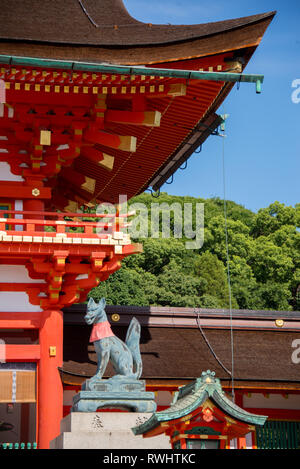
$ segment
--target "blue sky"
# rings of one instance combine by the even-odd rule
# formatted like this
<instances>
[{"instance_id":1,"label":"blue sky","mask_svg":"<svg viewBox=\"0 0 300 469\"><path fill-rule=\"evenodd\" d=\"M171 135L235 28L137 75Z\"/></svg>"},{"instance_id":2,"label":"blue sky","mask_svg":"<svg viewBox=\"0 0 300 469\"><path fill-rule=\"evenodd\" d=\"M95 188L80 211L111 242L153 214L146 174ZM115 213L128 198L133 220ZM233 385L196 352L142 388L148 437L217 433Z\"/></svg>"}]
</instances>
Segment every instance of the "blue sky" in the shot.
<instances>
[{"instance_id":1,"label":"blue sky","mask_svg":"<svg viewBox=\"0 0 300 469\"><path fill-rule=\"evenodd\" d=\"M269 27L245 72L250 73L264 74L265 78L261 95L256 95L253 84L241 84L239 90L235 87L219 110L220 114L226 113L230 115L226 124L225 154L226 174L226 198L241 204L250 209L255 211L277 200L291 206L300 202L300 102L296 104L292 102L292 93L297 90L291 86L293 81L300 78L300 0L225 0L125 0L124 2L130 14L141 21L154 23L191 24L222 20L277 10L277 15ZM173 185L164 185L161 190L176 195L188 195L207 198L216 196L223 197L222 148L222 139L212 135L205 143L201 154L192 156L185 171L178 170L174 176Z\"/></svg>"}]
</instances>

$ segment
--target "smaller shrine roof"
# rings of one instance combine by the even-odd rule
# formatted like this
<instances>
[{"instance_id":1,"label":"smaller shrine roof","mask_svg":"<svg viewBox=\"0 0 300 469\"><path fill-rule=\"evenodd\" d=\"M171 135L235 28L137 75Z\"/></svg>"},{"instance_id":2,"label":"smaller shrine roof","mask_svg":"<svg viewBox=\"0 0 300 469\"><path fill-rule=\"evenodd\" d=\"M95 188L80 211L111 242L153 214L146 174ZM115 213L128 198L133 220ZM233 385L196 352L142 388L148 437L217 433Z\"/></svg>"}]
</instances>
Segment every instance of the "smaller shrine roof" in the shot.
<instances>
[{"instance_id":1,"label":"smaller shrine roof","mask_svg":"<svg viewBox=\"0 0 300 469\"><path fill-rule=\"evenodd\" d=\"M180 388L176 394L173 402L169 409L153 413L149 420L138 426L132 429L133 433L137 435L143 434L158 426L161 422L165 422L182 418L194 411L205 403L210 398L225 414L242 422L253 425L263 425L267 419L267 416L258 415L250 413L239 407L227 397L223 390L219 379L215 378L215 373L208 370L202 373L201 377L189 384Z\"/></svg>"}]
</instances>

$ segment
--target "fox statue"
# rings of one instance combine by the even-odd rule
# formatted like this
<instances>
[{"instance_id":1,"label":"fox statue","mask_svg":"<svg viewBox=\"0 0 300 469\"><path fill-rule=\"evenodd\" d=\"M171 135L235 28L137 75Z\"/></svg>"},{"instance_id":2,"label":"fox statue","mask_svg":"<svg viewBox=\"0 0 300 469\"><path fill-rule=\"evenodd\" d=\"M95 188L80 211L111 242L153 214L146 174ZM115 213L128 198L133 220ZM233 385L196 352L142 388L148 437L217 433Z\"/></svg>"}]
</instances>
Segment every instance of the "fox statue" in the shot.
<instances>
[{"instance_id":1,"label":"fox statue","mask_svg":"<svg viewBox=\"0 0 300 469\"><path fill-rule=\"evenodd\" d=\"M132 319L128 328L125 343L115 336L112 331L106 315L105 309L106 303L104 297L97 303L90 297L85 318L86 323L93 326L92 332L90 338L90 342L93 342L97 356L98 364L96 373L91 380L96 381L102 378L110 359L117 374L112 379L125 377L138 380L142 373L142 363L139 345L141 329L140 325L136 318Z\"/></svg>"}]
</instances>

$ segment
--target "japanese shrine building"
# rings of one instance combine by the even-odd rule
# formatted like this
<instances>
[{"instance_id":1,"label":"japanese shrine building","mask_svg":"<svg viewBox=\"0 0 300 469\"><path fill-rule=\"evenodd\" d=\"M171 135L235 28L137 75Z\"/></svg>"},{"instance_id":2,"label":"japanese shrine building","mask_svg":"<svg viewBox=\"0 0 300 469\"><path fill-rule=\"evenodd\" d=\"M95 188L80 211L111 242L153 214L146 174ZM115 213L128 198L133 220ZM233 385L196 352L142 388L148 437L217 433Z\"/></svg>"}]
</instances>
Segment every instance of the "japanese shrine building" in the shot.
<instances>
[{"instance_id":1,"label":"japanese shrine building","mask_svg":"<svg viewBox=\"0 0 300 469\"><path fill-rule=\"evenodd\" d=\"M59 424L63 414L63 384L59 371L63 364L63 309L86 299L87 293L119 268L124 257L140 252L141 246L132 244L129 237L122 232L127 216L119 212L119 195L130 198L150 187L155 191L175 172L224 120L215 113L236 82L249 82L254 92L260 93L263 76L243 74L244 70L275 13L266 13L249 17L212 23L184 26L143 24L131 17L120 0L3 0L1 4L0 59L0 295L0 337L2 341L0 363L0 404L8 412L13 411L12 403L17 408L23 422L19 434L38 442L39 448L49 448L49 443L59 432ZM109 222L101 222L101 217L80 212L81 207L92 207L107 201L117 207ZM27 420L36 421L36 426L28 437Z\"/></svg>"},{"instance_id":2,"label":"japanese shrine building","mask_svg":"<svg viewBox=\"0 0 300 469\"><path fill-rule=\"evenodd\" d=\"M248 413L269 417L262 428L254 418L252 424L256 430L224 443L226 448L295 449L300 447L300 328L299 324L300 312L290 311L260 311L232 310L232 324L234 355L234 379L232 383L231 369L232 363L230 314L229 310L217 310L165 307L107 306L106 311L114 333L124 340L132 316L136 317L142 326L141 345L141 354L143 362L143 377L147 384L147 390L156 392L157 412L165 411L167 417L172 402L177 391L189 386L208 369L213 370L228 398L232 400L232 388L234 388L234 403ZM74 395L80 391L82 383L96 373L97 360L93 345L89 343L90 327L85 324L83 316L85 305L78 304L64 310L64 342L63 365L60 369L61 377L64 384L64 415L68 415ZM108 366L104 377L110 377L113 373L112 367Z\"/></svg>"}]
</instances>

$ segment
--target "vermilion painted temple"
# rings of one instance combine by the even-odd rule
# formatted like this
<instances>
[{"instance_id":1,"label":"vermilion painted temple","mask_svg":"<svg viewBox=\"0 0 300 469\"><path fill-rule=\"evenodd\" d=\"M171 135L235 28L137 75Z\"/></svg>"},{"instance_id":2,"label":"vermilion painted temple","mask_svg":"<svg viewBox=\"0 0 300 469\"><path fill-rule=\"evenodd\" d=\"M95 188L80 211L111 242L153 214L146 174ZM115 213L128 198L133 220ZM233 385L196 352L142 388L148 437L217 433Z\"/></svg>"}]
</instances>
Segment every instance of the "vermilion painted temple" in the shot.
<instances>
[{"instance_id":1,"label":"vermilion painted temple","mask_svg":"<svg viewBox=\"0 0 300 469\"><path fill-rule=\"evenodd\" d=\"M127 219L117 211L111 215L111 222L103 222L79 211L84 206L90 207L103 202L118 204L120 195L126 195L128 199L150 187L156 191L223 122L216 111L236 82L253 82L259 94L263 76L242 74L273 17L274 12L233 20L187 26L157 25L141 23L130 16L121 0L3 0L1 4L0 59L1 98L0 117L0 335L5 341L5 359L0 372L0 402L20 404L20 435L26 435L26 421L36 419L36 431L30 438L37 441L39 448L49 448L49 443L59 432L59 425L63 412L63 386L59 371L63 362L63 308L85 300L87 293L119 268L124 257L141 251L121 230Z\"/></svg>"}]
</instances>

